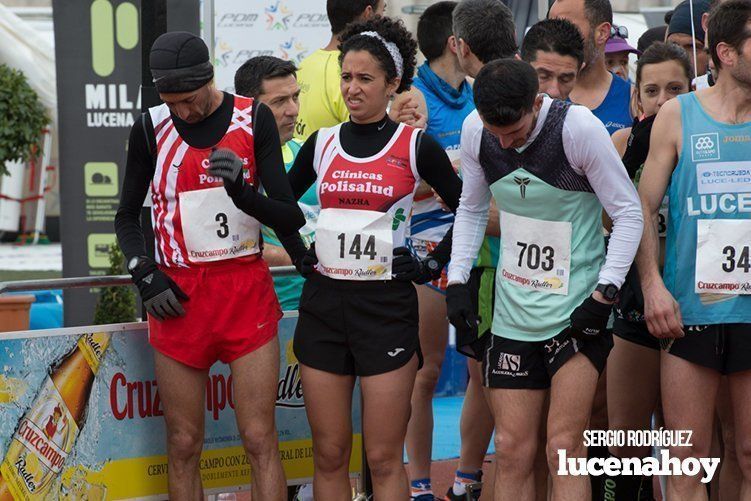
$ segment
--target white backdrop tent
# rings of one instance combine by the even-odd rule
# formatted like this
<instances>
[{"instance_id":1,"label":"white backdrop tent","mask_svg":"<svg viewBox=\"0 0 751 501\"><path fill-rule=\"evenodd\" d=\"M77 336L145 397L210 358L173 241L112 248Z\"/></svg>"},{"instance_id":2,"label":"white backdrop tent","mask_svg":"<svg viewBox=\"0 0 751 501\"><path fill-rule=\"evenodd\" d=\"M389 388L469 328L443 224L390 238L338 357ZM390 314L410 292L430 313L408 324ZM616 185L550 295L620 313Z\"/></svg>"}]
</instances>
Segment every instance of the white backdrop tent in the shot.
<instances>
[{"instance_id":1,"label":"white backdrop tent","mask_svg":"<svg viewBox=\"0 0 751 501\"><path fill-rule=\"evenodd\" d=\"M55 75L54 49L47 39L39 34L36 30L6 7L0 4L0 62L24 72L31 86L37 93L54 122L57 113Z\"/></svg>"},{"instance_id":2,"label":"white backdrop tent","mask_svg":"<svg viewBox=\"0 0 751 501\"><path fill-rule=\"evenodd\" d=\"M57 102L54 50L49 38L18 16L10 9L0 4L0 63L23 72L29 84L38 95L51 121L50 128L52 139L51 165L57 165L57 136L56 132ZM16 167L12 180L7 177L0 181L4 186L3 193L14 198L19 198L31 195L28 180L29 170ZM48 177L54 184L45 197L47 215L59 214L59 194L55 182L56 176ZM17 218L22 209L17 202L4 201L4 213L14 212L13 216ZM35 202L22 207L23 213L29 221L34 220ZM38 170L33 181L38 181L41 175Z\"/></svg>"}]
</instances>

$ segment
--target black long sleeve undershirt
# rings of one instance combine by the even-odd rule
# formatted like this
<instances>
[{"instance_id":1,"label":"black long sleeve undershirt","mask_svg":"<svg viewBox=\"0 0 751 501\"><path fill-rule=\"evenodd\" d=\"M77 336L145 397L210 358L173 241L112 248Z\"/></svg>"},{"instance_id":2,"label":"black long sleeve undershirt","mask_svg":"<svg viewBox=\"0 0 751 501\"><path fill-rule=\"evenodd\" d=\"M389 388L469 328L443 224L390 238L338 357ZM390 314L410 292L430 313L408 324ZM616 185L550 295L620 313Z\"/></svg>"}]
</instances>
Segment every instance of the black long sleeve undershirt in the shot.
<instances>
[{"instance_id":1,"label":"black long sleeve undershirt","mask_svg":"<svg viewBox=\"0 0 751 501\"><path fill-rule=\"evenodd\" d=\"M281 233L291 233L304 225L304 217L294 199L285 172L276 122L270 109L262 103L256 102L253 111L254 154L257 174L267 196L258 192L255 187L246 184L241 192L232 199L239 209L255 218L261 223ZM118 211L115 220L115 228L117 237L126 259L145 254L144 240L140 222L140 212L155 171L151 145L155 144L154 132L150 117L147 113L145 119L146 130L140 119L135 122L130 131L126 169ZM172 119L179 134L189 145L199 148L208 148L218 143L224 135L231 121L235 96L225 93L222 103L212 114L198 124L189 124L173 115Z\"/></svg>"},{"instance_id":2,"label":"black long sleeve undershirt","mask_svg":"<svg viewBox=\"0 0 751 501\"><path fill-rule=\"evenodd\" d=\"M429 135L421 133L417 153L417 172L441 197L454 213L458 207L462 186L461 181L455 172L443 148ZM378 122L367 124L358 124L351 121L342 124L340 140L343 148L352 157L364 158L374 155L383 149L392 137L399 124L387 118ZM299 199L316 180L316 173L313 167L317 132L310 136L302 146L288 175L295 199ZM431 254L442 264L448 263L451 250L452 229L451 228ZM306 249L293 234L291 238L282 238L281 240L294 260L302 256Z\"/></svg>"}]
</instances>

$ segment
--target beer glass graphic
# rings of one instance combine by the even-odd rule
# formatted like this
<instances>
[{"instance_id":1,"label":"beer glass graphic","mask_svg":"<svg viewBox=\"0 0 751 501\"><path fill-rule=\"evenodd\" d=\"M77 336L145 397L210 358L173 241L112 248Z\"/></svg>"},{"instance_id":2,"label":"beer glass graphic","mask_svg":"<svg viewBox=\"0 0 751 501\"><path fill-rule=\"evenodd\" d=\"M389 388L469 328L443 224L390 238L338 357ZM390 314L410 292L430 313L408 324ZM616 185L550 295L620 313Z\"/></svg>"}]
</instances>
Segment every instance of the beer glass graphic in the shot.
<instances>
[{"instance_id":1,"label":"beer glass graphic","mask_svg":"<svg viewBox=\"0 0 751 501\"><path fill-rule=\"evenodd\" d=\"M4 459L0 465L0 501L46 499L51 493L51 488L61 473L66 460L85 422L90 393L103 356L109 343L111 333L87 333L80 337L75 348L51 365L50 371L33 403L19 422Z\"/></svg>"}]
</instances>

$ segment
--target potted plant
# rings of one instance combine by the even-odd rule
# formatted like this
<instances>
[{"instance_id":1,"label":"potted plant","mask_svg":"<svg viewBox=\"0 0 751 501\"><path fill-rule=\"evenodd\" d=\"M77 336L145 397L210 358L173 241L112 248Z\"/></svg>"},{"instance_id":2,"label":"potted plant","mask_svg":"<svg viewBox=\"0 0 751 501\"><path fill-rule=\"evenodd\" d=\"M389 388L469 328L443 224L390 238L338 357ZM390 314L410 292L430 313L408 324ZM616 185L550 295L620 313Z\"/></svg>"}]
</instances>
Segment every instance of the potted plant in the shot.
<instances>
[{"instance_id":1,"label":"potted plant","mask_svg":"<svg viewBox=\"0 0 751 501\"><path fill-rule=\"evenodd\" d=\"M49 122L46 111L34 90L30 87L24 74L20 71L11 68L4 64L0 64L0 176L8 173L5 165L5 161L27 161L34 151L41 151L42 132Z\"/></svg>"},{"instance_id":2,"label":"potted plant","mask_svg":"<svg viewBox=\"0 0 751 501\"><path fill-rule=\"evenodd\" d=\"M118 287L107 287L102 289L95 310L94 321L94 325L99 325L115 323L132 322L136 321L136 296L132 286L120 286ZM107 273L109 275L120 275L125 273L124 268L124 257L118 245L113 243L109 249L109 254L110 266Z\"/></svg>"}]
</instances>

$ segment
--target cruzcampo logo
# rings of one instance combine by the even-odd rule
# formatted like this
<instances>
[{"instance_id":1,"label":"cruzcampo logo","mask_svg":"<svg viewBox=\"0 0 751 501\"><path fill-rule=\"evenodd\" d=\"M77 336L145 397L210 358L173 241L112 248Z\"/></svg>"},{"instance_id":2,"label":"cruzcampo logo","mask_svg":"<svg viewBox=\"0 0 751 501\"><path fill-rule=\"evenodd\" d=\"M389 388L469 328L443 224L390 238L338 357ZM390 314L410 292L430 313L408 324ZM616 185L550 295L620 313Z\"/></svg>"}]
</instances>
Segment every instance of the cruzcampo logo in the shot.
<instances>
[{"instance_id":1,"label":"cruzcampo logo","mask_svg":"<svg viewBox=\"0 0 751 501\"><path fill-rule=\"evenodd\" d=\"M114 9L111 0L94 0L91 4L90 12L91 36L91 56L92 68L99 77L107 77L113 73L115 66L115 49L116 44L123 49L130 50L136 47L139 39L139 15L138 10L134 4L126 1L121 3Z\"/></svg>"},{"instance_id":2,"label":"cruzcampo logo","mask_svg":"<svg viewBox=\"0 0 751 501\"><path fill-rule=\"evenodd\" d=\"M402 208L398 208L394 216L392 227L392 231L396 231L400 225L401 223L406 221L406 217L404 213L404 209Z\"/></svg>"}]
</instances>

